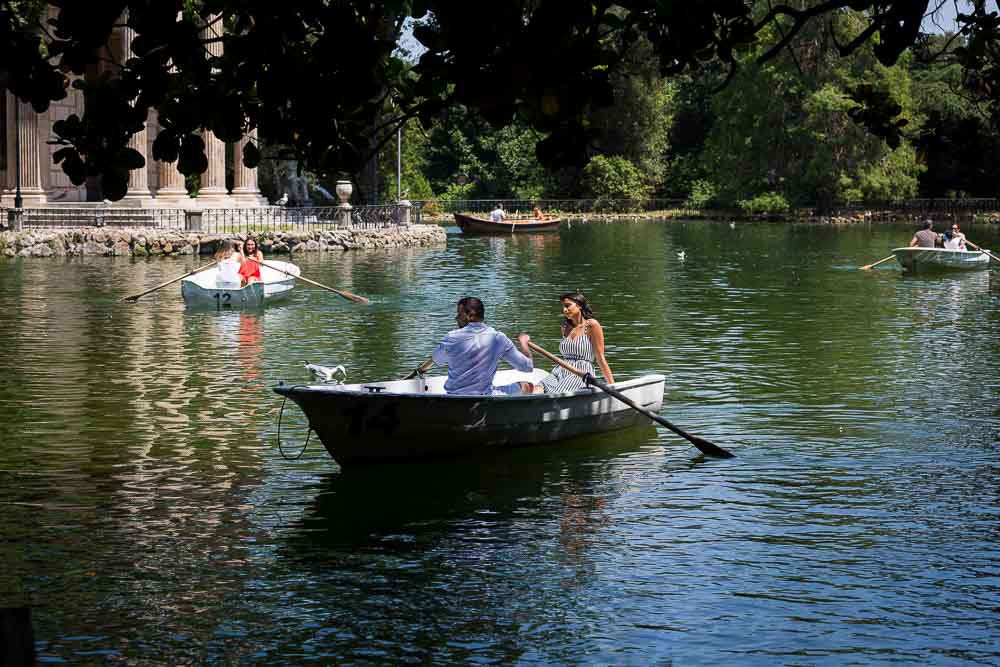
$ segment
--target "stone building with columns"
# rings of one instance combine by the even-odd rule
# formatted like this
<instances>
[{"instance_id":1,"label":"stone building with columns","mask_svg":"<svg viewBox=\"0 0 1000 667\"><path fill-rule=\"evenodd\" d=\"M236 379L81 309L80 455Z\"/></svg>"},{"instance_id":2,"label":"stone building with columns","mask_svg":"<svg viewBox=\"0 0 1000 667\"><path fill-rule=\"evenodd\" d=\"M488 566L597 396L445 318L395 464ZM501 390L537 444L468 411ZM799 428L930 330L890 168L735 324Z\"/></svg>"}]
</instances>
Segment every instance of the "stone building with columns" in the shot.
<instances>
[{"instance_id":1,"label":"stone building with columns","mask_svg":"<svg viewBox=\"0 0 1000 667\"><path fill-rule=\"evenodd\" d=\"M87 202L102 202L104 198L97 178L76 187L52 159L52 154L61 147L50 143L53 122L83 112L83 94L71 87L66 98L52 103L46 113L36 113L29 104L20 102L7 91L0 91L0 181L0 207L13 207L19 170L21 195L24 206L83 205ZM227 144L218 139L208 130L203 131L208 168L202 175L197 197L188 196L184 175L177 171L176 163L163 163L152 159L152 144L159 129L156 114L151 110L145 130L133 137L130 145L146 158L146 167L131 171L126 198L112 205L130 207L207 208L259 207L268 205L258 186L256 169L246 169L242 163L242 151L246 141L256 140L254 133L235 144ZM109 48L116 62L125 62L135 32L128 27L115 28ZM226 177L227 156L233 169L232 189L227 188ZM208 49L222 48L221 43L210 43Z\"/></svg>"}]
</instances>

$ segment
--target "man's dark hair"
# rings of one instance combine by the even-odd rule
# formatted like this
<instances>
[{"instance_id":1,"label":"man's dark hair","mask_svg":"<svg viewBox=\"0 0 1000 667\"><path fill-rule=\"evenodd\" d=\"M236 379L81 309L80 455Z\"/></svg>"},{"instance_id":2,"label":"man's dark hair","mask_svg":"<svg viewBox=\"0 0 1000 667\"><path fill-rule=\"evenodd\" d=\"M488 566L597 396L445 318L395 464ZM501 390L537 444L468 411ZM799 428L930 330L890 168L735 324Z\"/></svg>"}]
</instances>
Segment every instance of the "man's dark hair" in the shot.
<instances>
[{"instance_id":1,"label":"man's dark hair","mask_svg":"<svg viewBox=\"0 0 1000 667\"><path fill-rule=\"evenodd\" d=\"M932 220L930 219L925 219L923 223L923 228L926 229L932 229L934 224Z\"/></svg>"},{"instance_id":2,"label":"man's dark hair","mask_svg":"<svg viewBox=\"0 0 1000 667\"><path fill-rule=\"evenodd\" d=\"M458 306L462 308L472 321L483 321L485 318L485 311L484 306L481 300L475 297L464 297L458 301Z\"/></svg>"}]
</instances>

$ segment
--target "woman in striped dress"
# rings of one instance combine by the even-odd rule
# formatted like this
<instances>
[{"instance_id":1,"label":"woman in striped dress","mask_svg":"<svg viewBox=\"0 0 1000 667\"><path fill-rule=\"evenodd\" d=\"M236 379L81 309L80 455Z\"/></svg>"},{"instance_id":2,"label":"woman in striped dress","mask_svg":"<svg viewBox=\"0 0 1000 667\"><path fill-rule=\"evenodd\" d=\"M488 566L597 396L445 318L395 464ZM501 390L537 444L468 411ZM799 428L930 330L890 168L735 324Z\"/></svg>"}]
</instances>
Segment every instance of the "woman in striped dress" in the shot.
<instances>
[{"instance_id":1,"label":"woman in striped dress","mask_svg":"<svg viewBox=\"0 0 1000 667\"><path fill-rule=\"evenodd\" d=\"M604 334L601 325L593 316L593 312L582 293L568 293L561 296L563 314L565 318L562 338L560 342L560 352L567 363L586 373L595 374L595 362L607 383L614 384L614 377L604 355ZM533 393L559 393L575 391L585 386L584 379L558 365L540 384L534 385Z\"/></svg>"}]
</instances>

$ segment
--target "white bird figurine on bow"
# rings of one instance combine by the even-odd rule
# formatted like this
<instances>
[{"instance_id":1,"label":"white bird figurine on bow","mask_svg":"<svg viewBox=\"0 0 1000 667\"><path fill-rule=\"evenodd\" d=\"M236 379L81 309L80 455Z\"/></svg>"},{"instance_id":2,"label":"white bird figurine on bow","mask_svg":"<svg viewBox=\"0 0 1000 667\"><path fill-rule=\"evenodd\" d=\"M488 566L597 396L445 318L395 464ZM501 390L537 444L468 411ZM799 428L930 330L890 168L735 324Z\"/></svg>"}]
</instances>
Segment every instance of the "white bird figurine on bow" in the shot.
<instances>
[{"instance_id":1,"label":"white bird figurine on bow","mask_svg":"<svg viewBox=\"0 0 1000 667\"><path fill-rule=\"evenodd\" d=\"M288 202L289 198L287 192L286 192L276 201L276 205L281 206L285 206Z\"/></svg>"},{"instance_id":2,"label":"white bird figurine on bow","mask_svg":"<svg viewBox=\"0 0 1000 667\"><path fill-rule=\"evenodd\" d=\"M333 382L342 383L346 378L346 369L341 365L333 367L328 367L310 363L304 362L305 368L311 372L317 378L325 382Z\"/></svg>"}]
</instances>

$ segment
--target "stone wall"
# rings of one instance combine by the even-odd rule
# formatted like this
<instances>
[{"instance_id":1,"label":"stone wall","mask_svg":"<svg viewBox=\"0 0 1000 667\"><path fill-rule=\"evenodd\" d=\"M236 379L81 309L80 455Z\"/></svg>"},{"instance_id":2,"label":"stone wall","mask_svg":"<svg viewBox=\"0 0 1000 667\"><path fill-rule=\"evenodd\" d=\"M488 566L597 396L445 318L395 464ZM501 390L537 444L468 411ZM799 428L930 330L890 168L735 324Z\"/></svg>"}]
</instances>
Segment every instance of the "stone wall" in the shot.
<instances>
[{"instance_id":1,"label":"stone wall","mask_svg":"<svg viewBox=\"0 0 1000 667\"><path fill-rule=\"evenodd\" d=\"M106 228L41 229L0 233L0 256L8 258L19 257L84 256L120 256L143 257L159 255L175 256L213 254L222 239L246 239L248 234L223 235L142 228ZM433 225L411 225L403 227L372 230L362 229L298 232L267 232L259 235L253 234L265 255L320 251L335 251L441 245L445 244L445 233L440 227Z\"/></svg>"}]
</instances>

